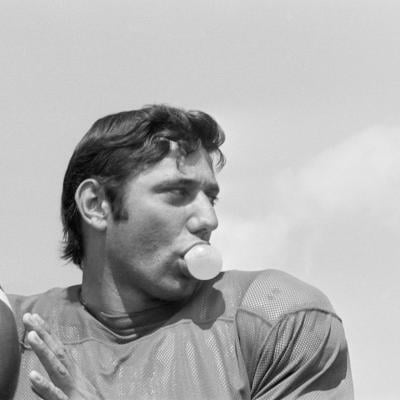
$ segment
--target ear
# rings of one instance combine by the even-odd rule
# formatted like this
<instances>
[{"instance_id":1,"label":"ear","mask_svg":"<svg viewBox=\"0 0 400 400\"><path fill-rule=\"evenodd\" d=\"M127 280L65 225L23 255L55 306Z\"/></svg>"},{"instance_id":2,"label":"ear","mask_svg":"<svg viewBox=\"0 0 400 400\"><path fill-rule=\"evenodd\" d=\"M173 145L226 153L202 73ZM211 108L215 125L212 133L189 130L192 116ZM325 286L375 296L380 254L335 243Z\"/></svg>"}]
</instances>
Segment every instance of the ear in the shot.
<instances>
[{"instance_id":1,"label":"ear","mask_svg":"<svg viewBox=\"0 0 400 400\"><path fill-rule=\"evenodd\" d=\"M82 181L75 193L75 200L82 218L86 223L95 229L101 231L105 230L107 227L107 220L111 212L111 208L109 203L105 196L104 190L97 180L93 179L87 179Z\"/></svg>"}]
</instances>

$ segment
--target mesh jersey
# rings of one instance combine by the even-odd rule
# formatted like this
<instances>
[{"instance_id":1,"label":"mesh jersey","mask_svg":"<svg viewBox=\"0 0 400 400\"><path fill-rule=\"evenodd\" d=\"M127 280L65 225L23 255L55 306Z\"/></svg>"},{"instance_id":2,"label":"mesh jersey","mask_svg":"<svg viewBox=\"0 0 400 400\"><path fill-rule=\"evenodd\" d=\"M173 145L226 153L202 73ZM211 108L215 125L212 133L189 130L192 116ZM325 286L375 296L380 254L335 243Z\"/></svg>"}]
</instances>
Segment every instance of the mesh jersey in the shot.
<instances>
[{"instance_id":1,"label":"mesh jersey","mask_svg":"<svg viewBox=\"0 0 400 400\"><path fill-rule=\"evenodd\" d=\"M64 289L53 289L43 294L25 297L11 294L10 298L16 314L22 350L22 361L17 391L14 398L19 400L38 399L30 388L28 372L33 369L44 371L25 339L25 332L21 319L24 312L38 312L48 323L53 333L58 335L84 373L105 399L113 400L134 399L178 400L183 399L203 400L282 399L353 399L353 391L347 346L341 321L334 312L328 300L320 291L281 271L267 270L254 272L231 271L220 274L216 279L204 283L191 299L178 307L169 305L131 316L136 327L128 332L115 333L102 324L86 310L80 301L80 285Z\"/></svg>"}]
</instances>

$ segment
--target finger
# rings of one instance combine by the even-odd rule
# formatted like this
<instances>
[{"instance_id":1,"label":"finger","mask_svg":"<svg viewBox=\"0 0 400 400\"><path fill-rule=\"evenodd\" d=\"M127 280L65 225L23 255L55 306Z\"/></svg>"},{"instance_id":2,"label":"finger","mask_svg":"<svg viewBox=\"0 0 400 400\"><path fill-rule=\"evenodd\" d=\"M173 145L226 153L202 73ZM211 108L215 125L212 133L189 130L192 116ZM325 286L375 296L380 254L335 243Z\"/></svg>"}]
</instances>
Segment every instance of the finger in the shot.
<instances>
[{"instance_id":1,"label":"finger","mask_svg":"<svg viewBox=\"0 0 400 400\"><path fill-rule=\"evenodd\" d=\"M57 358L68 370L72 367L70 358L63 344L56 335L51 334L48 326L38 314L30 314L28 313L23 316L23 320L25 324L29 330L34 330L38 335L41 339L54 354Z\"/></svg>"},{"instance_id":2,"label":"finger","mask_svg":"<svg viewBox=\"0 0 400 400\"><path fill-rule=\"evenodd\" d=\"M33 330L37 332L41 338L47 342L50 348L54 339L51 337L50 330L48 326L38 314L34 314L26 313L23 316L23 321L25 326L28 331Z\"/></svg>"},{"instance_id":3,"label":"finger","mask_svg":"<svg viewBox=\"0 0 400 400\"><path fill-rule=\"evenodd\" d=\"M66 355L64 351L63 352L64 347L60 340L59 340L57 336L51 334L49 328L47 324L38 314L34 314L26 313L23 317L23 321L28 330L33 330L37 332L39 336L47 345L53 352L59 355L60 361L64 361Z\"/></svg>"},{"instance_id":4,"label":"finger","mask_svg":"<svg viewBox=\"0 0 400 400\"><path fill-rule=\"evenodd\" d=\"M36 371L32 371L29 376L33 391L37 394L44 400L68 400L67 396L62 390L57 387L51 382L46 379L40 374Z\"/></svg>"},{"instance_id":5,"label":"finger","mask_svg":"<svg viewBox=\"0 0 400 400\"><path fill-rule=\"evenodd\" d=\"M40 325L45 329L49 331L49 328L46 322L41 318L39 314L33 313L25 313L23 316L23 321L24 323L32 328L36 326L36 325Z\"/></svg>"},{"instance_id":6,"label":"finger","mask_svg":"<svg viewBox=\"0 0 400 400\"><path fill-rule=\"evenodd\" d=\"M28 342L39 359L54 384L63 388L68 386L70 383L70 375L67 368L65 366L58 358L57 356L38 335L36 331L30 331L27 336Z\"/></svg>"}]
</instances>

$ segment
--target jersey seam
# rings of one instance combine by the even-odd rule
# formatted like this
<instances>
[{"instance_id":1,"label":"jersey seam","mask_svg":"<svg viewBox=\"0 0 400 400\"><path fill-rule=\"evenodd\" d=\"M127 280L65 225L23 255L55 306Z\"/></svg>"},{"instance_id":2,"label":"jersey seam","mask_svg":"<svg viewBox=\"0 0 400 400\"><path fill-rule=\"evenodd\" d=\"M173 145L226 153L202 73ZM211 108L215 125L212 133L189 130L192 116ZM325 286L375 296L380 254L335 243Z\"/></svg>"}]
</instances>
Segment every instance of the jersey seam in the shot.
<instances>
[{"instance_id":1,"label":"jersey seam","mask_svg":"<svg viewBox=\"0 0 400 400\"><path fill-rule=\"evenodd\" d=\"M258 314L253 311L248 310L238 306L237 313L238 315L239 311L241 311L248 314L253 316L272 326L273 326L280 323L281 321L290 316L301 312L308 312L315 311L320 312L324 314L330 315L339 320L341 324L343 323L342 319L335 313L321 308L316 307L304 308L300 310L293 311L286 313L281 316L276 320L272 321L274 322L268 320L262 316Z\"/></svg>"}]
</instances>

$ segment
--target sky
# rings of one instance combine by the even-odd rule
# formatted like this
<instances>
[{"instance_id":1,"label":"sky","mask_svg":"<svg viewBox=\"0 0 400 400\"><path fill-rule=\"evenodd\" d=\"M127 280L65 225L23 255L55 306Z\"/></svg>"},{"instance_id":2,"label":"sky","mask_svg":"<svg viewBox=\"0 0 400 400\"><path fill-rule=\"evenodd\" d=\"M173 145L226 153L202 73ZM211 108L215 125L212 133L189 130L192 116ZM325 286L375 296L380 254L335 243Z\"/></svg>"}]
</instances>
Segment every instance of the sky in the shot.
<instances>
[{"instance_id":1,"label":"sky","mask_svg":"<svg viewBox=\"0 0 400 400\"><path fill-rule=\"evenodd\" d=\"M400 5L397 1L316 0L290 1L222 0L62 1L58 0L4 1L0 5L1 94L0 199L0 282L7 292L28 294L40 292L52 287L79 283L81 276L77 268L60 260L61 226L59 212L62 179L70 156L79 139L100 116L153 103L163 103L206 111L217 119L227 136L223 149L228 163L218 176L222 192L216 208L220 224L212 241L223 253L225 269L250 270L278 267L322 289L330 298L338 314L342 317L350 350L356 397L368 400L391 400L397 398L400 315L399 277L400 197Z\"/></svg>"}]
</instances>

